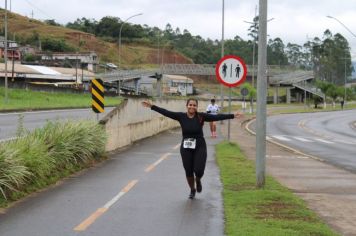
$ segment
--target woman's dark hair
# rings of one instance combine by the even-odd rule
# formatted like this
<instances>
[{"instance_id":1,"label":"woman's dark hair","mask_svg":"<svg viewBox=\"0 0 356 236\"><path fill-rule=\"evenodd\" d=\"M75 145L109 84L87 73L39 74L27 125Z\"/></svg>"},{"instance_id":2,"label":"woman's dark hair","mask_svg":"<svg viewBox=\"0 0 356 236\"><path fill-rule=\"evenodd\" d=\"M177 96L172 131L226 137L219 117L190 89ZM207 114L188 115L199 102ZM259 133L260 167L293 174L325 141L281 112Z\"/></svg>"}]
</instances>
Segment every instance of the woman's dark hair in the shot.
<instances>
[{"instance_id":1,"label":"woman's dark hair","mask_svg":"<svg viewBox=\"0 0 356 236\"><path fill-rule=\"evenodd\" d=\"M201 125L202 127L204 124L204 120L202 116L200 115L199 114L197 110L196 113L196 114L198 118ZM195 101L198 107L198 100L194 98L189 98L186 103L186 105L187 107L190 101Z\"/></svg>"},{"instance_id":2,"label":"woman's dark hair","mask_svg":"<svg viewBox=\"0 0 356 236\"><path fill-rule=\"evenodd\" d=\"M211 99L211 103L215 103L215 99Z\"/></svg>"},{"instance_id":3,"label":"woman's dark hair","mask_svg":"<svg viewBox=\"0 0 356 236\"><path fill-rule=\"evenodd\" d=\"M195 101L198 107L198 100L193 98L189 98L186 103L186 105L187 107L190 101Z\"/></svg>"}]
</instances>

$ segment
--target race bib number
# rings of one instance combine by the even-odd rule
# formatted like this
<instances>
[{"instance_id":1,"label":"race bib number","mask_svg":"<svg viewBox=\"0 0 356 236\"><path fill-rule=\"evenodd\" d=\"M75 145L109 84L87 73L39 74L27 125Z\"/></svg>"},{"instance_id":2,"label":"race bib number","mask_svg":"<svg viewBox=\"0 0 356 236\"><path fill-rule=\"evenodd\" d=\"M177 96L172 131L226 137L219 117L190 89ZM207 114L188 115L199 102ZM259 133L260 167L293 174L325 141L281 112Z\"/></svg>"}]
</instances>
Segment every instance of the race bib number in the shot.
<instances>
[{"instance_id":1,"label":"race bib number","mask_svg":"<svg viewBox=\"0 0 356 236\"><path fill-rule=\"evenodd\" d=\"M196 147L196 139L192 138L186 138L188 139L184 139L183 142L183 148L195 149Z\"/></svg>"}]
</instances>

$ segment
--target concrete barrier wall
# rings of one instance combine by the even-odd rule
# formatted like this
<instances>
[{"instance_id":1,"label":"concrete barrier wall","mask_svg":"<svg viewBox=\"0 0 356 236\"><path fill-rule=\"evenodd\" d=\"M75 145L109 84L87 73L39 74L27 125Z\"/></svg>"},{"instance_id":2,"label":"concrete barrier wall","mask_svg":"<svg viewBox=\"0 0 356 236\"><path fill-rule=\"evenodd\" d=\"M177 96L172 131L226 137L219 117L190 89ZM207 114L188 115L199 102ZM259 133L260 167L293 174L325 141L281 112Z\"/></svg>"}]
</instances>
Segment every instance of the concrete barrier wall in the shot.
<instances>
[{"instance_id":1,"label":"concrete barrier wall","mask_svg":"<svg viewBox=\"0 0 356 236\"><path fill-rule=\"evenodd\" d=\"M132 98L126 100L101 120L100 123L105 125L105 128L108 135L108 141L106 147L106 151L112 151L131 144L136 141L159 133L174 128L179 127L179 122L163 116L158 113L147 108L143 107L141 103L145 99L130 99ZM186 100L169 100L163 99L152 102L156 105L172 111L179 111L186 112ZM203 101L199 100L199 111L204 111L209 103L209 101Z\"/></svg>"}]
</instances>

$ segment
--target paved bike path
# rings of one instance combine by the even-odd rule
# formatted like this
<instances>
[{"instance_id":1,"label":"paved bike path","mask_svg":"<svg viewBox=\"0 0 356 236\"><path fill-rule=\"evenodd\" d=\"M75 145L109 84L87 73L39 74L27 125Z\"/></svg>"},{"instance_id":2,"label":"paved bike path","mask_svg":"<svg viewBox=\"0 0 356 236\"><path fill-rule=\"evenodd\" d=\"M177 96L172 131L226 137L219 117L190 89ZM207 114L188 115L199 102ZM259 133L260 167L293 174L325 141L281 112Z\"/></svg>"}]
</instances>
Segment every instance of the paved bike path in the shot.
<instances>
[{"instance_id":1,"label":"paved bike path","mask_svg":"<svg viewBox=\"0 0 356 236\"><path fill-rule=\"evenodd\" d=\"M224 226L222 201L221 194L222 188L215 160L214 146L220 139L207 138L208 152L207 168L203 180L203 192L193 200L188 199L189 190L185 178L178 147L181 137L181 130L177 129L163 133L136 143L130 147L116 154L112 154L109 160L89 170L66 180L62 183L43 192L28 198L12 207L4 214L0 214L0 236L36 236L49 235L53 236L88 235L116 236L120 235L141 236L171 236L209 235L214 236L223 235ZM207 126L204 131L209 134Z\"/></svg>"}]
</instances>

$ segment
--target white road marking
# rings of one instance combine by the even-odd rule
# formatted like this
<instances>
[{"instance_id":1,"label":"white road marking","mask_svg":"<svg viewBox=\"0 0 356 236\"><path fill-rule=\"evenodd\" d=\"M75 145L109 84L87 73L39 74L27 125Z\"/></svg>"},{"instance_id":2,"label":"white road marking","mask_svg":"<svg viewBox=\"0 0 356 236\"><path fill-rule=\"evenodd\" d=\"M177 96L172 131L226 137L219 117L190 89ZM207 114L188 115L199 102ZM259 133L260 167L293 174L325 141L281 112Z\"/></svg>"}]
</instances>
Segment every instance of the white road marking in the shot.
<instances>
[{"instance_id":1,"label":"white road marking","mask_svg":"<svg viewBox=\"0 0 356 236\"><path fill-rule=\"evenodd\" d=\"M103 208L107 208L108 209L115 203L126 193L138 182L138 180L134 180L132 181L122 190L113 198L103 206Z\"/></svg>"},{"instance_id":2,"label":"white road marking","mask_svg":"<svg viewBox=\"0 0 356 236\"><path fill-rule=\"evenodd\" d=\"M343 140L337 140L337 142L345 144L354 145L356 144L356 142L349 141Z\"/></svg>"},{"instance_id":3,"label":"white road marking","mask_svg":"<svg viewBox=\"0 0 356 236\"><path fill-rule=\"evenodd\" d=\"M300 137L293 137L294 139L304 142L312 142L314 141L310 140Z\"/></svg>"},{"instance_id":4,"label":"white road marking","mask_svg":"<svg viewBox=\"0 0 356 236\"><path fill-rule=\"evenodd\" d=\"M289 139L283 136L272 136L273 138L283 141L291 141L291 139Z\"/></svg>"},{"instance_id":5,"label":"white road marking","mask_svg":"<svg viewBox=\"0 0 356 236\"><path fill-rule=\"evenodd\" d=\"M334 144L334 142L331 142L323 139L315 138L313 139L315 140L323 143L330 144Z\"/></svg>"}]
</instances>

